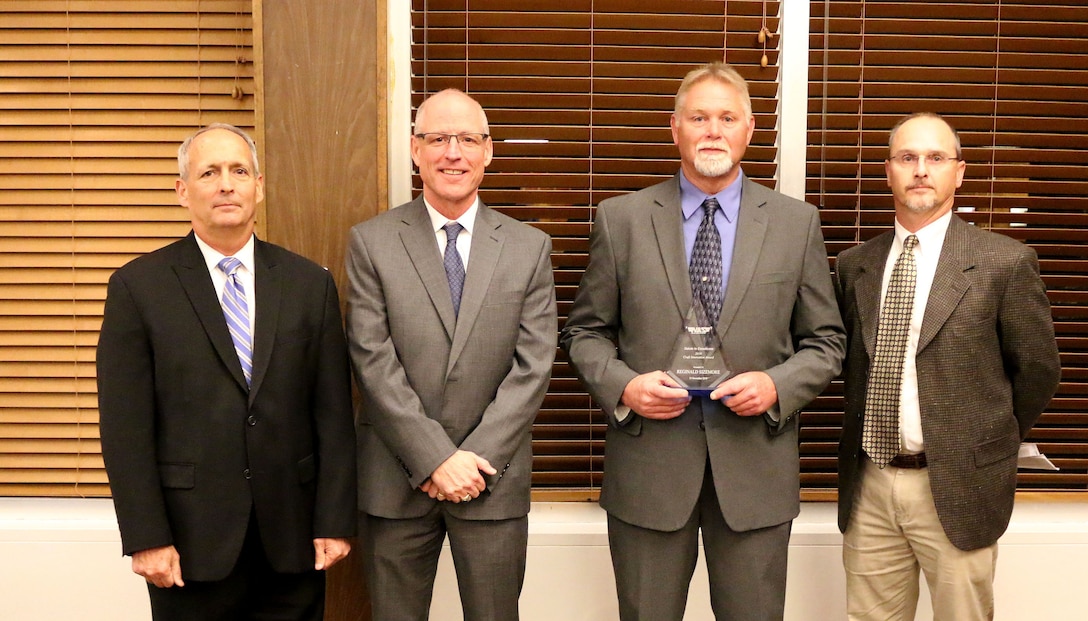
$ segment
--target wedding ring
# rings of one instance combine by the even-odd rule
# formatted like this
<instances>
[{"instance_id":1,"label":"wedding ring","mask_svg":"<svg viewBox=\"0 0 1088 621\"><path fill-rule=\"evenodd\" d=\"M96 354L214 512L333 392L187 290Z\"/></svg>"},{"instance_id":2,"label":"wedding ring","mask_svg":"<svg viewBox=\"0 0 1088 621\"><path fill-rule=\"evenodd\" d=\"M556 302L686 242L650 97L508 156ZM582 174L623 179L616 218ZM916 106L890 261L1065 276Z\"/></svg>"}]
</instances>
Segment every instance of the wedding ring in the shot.
<instances>
[{"instance_id":1,"label":"wedding ring","mask_svg":"<svg viewBox=\"0 0 1088 621\"><path fill-rule=\"evenodd\" d=\"M443 493L439 492L436 496L437 500L441 501L446 499Z\"/></svg>"},{"instance_id":2,"label":"wedding ring","mask_svg":"<svg viewBox=\"0 0 1088 621\"><path fill-rule=\"evenodd\" d=\"M462 499L462 502L467 502L471 500L472 498L470 494L466 494Z\"/></svg>"}]
</instances>

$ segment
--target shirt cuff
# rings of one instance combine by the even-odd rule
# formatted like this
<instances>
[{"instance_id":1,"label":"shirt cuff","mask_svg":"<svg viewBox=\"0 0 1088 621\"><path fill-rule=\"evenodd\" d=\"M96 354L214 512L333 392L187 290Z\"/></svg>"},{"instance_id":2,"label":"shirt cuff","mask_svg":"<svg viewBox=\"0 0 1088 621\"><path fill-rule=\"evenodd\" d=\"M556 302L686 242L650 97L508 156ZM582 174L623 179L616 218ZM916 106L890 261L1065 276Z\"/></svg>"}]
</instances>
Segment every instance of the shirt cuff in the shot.
<instances>
[{"instance_id":1,"label":"shirt cuff","mask_svg":"<svg viewBox=\"0 0 1088 621\"><path fill-rule=\"evenodd\" d=\"M618 423L623 423L630 415L632 411L630 407L623 404L621 404L616 407L614 411L614 415Z\"/></svg>"}]
</instances>

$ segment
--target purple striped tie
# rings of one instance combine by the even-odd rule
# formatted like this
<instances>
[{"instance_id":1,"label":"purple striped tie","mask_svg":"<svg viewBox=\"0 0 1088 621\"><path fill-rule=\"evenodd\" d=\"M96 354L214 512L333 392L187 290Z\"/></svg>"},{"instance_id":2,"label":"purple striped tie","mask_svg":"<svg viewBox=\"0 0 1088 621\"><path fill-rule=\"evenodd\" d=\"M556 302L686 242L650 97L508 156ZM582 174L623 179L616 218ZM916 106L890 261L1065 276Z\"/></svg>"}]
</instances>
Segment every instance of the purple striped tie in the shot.
<instances>
[{"instance_id":1,"label":"purple striped tie","mask_svg":"<svg viewBox=\"0 0 1088 621\"><path fill-rule=\"evenodd\" d=\"M251 383L252 371L252 334L250 324L249 309L244 288L237 274L237 269L242 265L240 261L233 257L227 257L219 262L218 268L226 274L227 278L221 301L227 325L243 371L247 385Z\"/></svg>"}]
</instances>

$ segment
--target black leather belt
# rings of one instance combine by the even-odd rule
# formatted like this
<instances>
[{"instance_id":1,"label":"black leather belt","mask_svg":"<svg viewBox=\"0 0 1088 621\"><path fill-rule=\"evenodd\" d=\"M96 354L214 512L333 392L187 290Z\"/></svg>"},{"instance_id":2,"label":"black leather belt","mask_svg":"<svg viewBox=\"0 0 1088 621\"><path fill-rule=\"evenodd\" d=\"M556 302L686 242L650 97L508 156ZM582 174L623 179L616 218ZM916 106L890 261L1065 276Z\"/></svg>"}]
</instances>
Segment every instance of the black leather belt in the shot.
<instances>
[{"instance_id":1,"label":"black leather belt","mask_svg":"<svg viewBox=\"0 0 1088 621\"><path fill-rule=\"evenodd\" d=\"M925 452L916 454L904 454L896 455L888 464L898 468L913 469L920 469L928 467Z\"/></svg>"}]
</instances>

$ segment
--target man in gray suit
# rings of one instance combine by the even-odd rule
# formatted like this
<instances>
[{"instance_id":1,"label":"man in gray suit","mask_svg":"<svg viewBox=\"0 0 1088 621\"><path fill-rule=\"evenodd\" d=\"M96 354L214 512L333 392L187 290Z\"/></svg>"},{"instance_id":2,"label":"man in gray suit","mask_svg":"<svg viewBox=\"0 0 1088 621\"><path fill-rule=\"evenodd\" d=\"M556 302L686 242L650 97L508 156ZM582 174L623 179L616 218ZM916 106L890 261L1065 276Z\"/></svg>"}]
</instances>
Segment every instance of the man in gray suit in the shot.
<instances>
[{"instance_id":1,"label":"man in gray suit","mask_svg":"<svg viewBox=\"0 0 1088 621\"><path fill-rule=\"evenodd\" d=\"M974 227L952 214L955 191L962 184L965 168L957 132L939 115L922 113L909 116L892 129L885 169L895 208L895 229L839 254L836 265L836 286L849 339L845 378L846 409L839 455L839 527L843 531L849 619L878 621L913 620L919 592L918 571L924 569L937 621L993 619L993 582L998 540L1008 526L1014 501L1018 448L1058 387L1060 365L1049 304L1034 250L1009 238ZM913 267L913 287L898 295L903 301L899 352L882 354L894 338L897 261ZM879 426L886 418L886 442Z\"/></svg>"},{"instance_id":2,"label":"man in gray suit","mask_svg":"<svg viewBox=\"0 0 1088 621\"><path fill-rule=\"evenodd\" d=\"M621 620L680 620L684 613L688 586L697 560L700 529L711 583L711 604L718 620L770 620L783 618L788 543L792 519L799 514L798 413L838 374L846 343L835 300L817 209L746 179L739 164L755 128L746 82L733 68L717 62L689 72L677 92L671 129L682 160L678 176L639 192L601 202L591 236L590 262L560 340L587 387L608 418L605 473L600 503L606 509ZM691 396L665 373L694 298L691 261L702 227L721 241L706 245L716 258L708 280L722 279L710 294L722 300L716 330L733 374L707 396Z\"/></svg>"},{"instance_id":3,"label":"man in gray suit","mask_svg":"<svg viewBox=\"0 0 1088 621\"><path fill-rule=\"evenodd\" d=\"M427 619L442 541L448 534L466 621L518 619L518 601L524 577L531 476L531 426L546 393L556 348L557 318L548 235L488 208L478 200L477 190L493 154L486 115L475 99L453 89L439 92L419 105L410 149L425 187L420 197L352 228L348 260L348 345L362 397L357 416L361 529L374 618L379 621Z\"/></svg>"}]
</instances>

